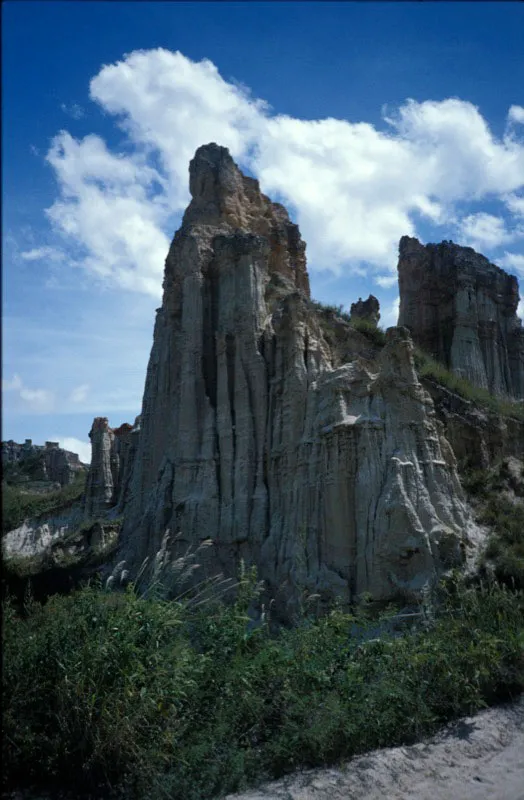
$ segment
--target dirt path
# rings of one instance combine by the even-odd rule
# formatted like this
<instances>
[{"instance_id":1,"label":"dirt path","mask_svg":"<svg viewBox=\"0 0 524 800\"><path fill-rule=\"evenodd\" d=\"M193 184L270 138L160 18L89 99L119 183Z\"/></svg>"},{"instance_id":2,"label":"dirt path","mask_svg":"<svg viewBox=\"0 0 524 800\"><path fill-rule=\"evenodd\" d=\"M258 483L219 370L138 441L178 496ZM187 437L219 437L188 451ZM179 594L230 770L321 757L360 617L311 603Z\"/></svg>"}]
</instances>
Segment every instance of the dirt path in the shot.
<instances>
[{"instance_id":1,"label":"dirt path","mask_svg":"<svg viewBox=\"0 0 524 800\"><path fill-rule=\"evenodd\" d=\"M517 703L487 710L453 724L429 740L412 746L384 749L356 757L338 768L303 771L245 793L227 796L226 800L524 800L524 695Z\"/></svg>"}]
</instances>

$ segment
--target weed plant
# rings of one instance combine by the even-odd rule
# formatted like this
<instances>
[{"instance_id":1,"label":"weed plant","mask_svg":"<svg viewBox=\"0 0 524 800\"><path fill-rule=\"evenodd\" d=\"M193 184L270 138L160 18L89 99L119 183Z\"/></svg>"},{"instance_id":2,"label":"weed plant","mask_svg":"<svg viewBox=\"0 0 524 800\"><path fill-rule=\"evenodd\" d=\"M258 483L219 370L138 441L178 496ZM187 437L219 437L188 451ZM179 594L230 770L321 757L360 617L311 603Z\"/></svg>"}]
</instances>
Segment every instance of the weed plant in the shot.
<instances>
[{"instance_id":1,"label":"weed plant","mask_svg":"<svg viewBox=\"0 0 524 800\"><path fill-rule=\"evenodd\" d=\"M524 688L523 594L492 583L476 589L455 581L443 594L430 627L376 640L352 639L350 633L356 618L336 608L319 618L304 618L297 627L271 634L267 621L253 628L247 612L256 595L256 578L248 570L241 578L235 603L190 603L187 598L172 601L140 596L130 587L121 594L91 584L72 595L52 597L44 606L28 598L21 610L8 600L4 605L3 648L4 734L2 740L3 785L94 789L103 785L106 798L112 786L127 797L199 800L235 791L300 767L329 764L373 748L412 742L453 718L514 695Z\"/></svg>"}]
</instances>

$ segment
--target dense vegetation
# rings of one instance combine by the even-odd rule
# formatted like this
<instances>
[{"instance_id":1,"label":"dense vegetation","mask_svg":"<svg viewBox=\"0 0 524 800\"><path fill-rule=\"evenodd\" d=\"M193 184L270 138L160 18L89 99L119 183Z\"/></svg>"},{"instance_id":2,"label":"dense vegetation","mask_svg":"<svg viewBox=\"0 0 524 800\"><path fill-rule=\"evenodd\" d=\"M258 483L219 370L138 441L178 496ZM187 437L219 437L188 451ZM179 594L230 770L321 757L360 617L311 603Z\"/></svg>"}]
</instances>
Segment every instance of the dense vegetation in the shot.
<instances>
[{"instance_id":1,"label":"dense vegetation","mask_svg":"<svg viewBox=\"0 0 524 800\"><path fill-rule=\"evenodd\" d=\"M455 581L440 597L437 614L424 616L425 625L398 636L365 641L349 635L356 618L336 608L320 619L305 618L295 629L272 633L267 624L251 627L247 613L254 591L254 579L243 578L235 605L139 598L130 588L125 594L112 594L92 585L66 597L53 596L44 606L29 600L21 610L8 600L4 608L3 649L4 736L2 740L4 780L8 786L30 784L82 787L120 787L127 797L197 800L228 792L301 766L326 764L371 748L411 742L454 717L515 694L524 688L524 648L523 595L495 583L469 588Z\"/></svg>"},{"instance_id":2,"label":"dense vegetation","mask_svg":"<svg viewBox=\"0 0 524 800\"><path fill-rule=\"evenodd\" d=\"M43 514L51 514L80 500L84 492L87 472L83 471L77 474L73 483L56 491L43 494L34 492L29 492L9 483L4 479L2 483L2 533L10 531L22 524L23 520L28 517L39 516Z\"/></svg>"},{"instance_id":3,"label":"dense vegetation","mask_svg":"<svg viewBox=\"0 0 524 800\"><path fill-rule=\"evenodd\" d=\"M468 472L463 476L463 484L469 495L475 499L478 521L488 526L491 531L483 558L483 569L492 569L498 580L524 590L524 476L520 475L517 481L509 470L507 462L503 462L488 470L476 470Z\"/></svg>"}]
</instances>

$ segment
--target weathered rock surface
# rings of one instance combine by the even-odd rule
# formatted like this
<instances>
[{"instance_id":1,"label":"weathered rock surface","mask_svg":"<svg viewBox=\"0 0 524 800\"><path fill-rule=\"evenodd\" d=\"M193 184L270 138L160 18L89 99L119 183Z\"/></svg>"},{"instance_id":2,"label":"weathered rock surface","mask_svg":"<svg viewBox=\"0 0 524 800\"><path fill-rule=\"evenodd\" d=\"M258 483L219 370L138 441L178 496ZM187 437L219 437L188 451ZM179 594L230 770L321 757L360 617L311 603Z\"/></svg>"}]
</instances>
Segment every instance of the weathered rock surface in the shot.
<instances>
[{"instance_id":1,"label":"weathered rock surface","mask_svg":"<svg viewBox=\"0 0 524 800\"><path fill-rule=\"evenodd\" d=\"M50 485L58 483L62 487L72 483L78 473L83 471L87 468L81 463L78 454L60 448L58 442L46 442L44 446L34 445L31 439L27 439L22 445L11 440L2 442L2 464L6 475L8 471L13 483L21 484L25 482L37 481L43 484L47 481Z\"/></svg>"},{"instance_id":2,"label":"weathered rock surface","mask_svg":"<svg viewBox=\"0 0 524 800\"><path fill-rule=\"evenodd\" d=\"M240 559L255 563L273 593L295 604L303 590L349 599L366 590L380 598L415 594L447 567L461 563L471 521L457 475L454 456L435 416L433 403L416 378L410 337L404 329L390 329L381 355L363 335L352 329L344 347L344 323L333 320L334 347L310 301L304 244L285 210L260 193L256 180L242 176L226 149L210 144L198 150L189 168L192 200L166 259L163 302L157 316L144 396L141 423L119 556L133 569L160 550L166 529L179 534L173 541L183 549L211 537L213 544L202 570L235 575ZM92 492L94 507L114 502L116 482L109 426L98 423L93 438L93 467L99 464L104 480Z\"/></svg>"},{"instance_id":3,"label":"weathered rock surface","mask_svg":"<svg viewBox=\"0 0 524 800\"><path fill-rule=\"evenodd\" d=\"M477 385L496 394L524 398L524 331L516 313L519 300L518 281L469 247L461 247L451 242L423 245L416 239L405 236L400 241L398 270L400 294L399 325L406 326L411 332L415 343L449 368Z\"/></svg>"},{"instance_id":4,"label":"weathered rock surface","mask_svg":"<svg viewBox=\"0 0 524 800\"><path fill-rule=\"evenodd\" d=\"M117 513L122 511L129 487L131 472L137 445L140 422L138 416L133 426L126 423L115 429L109 428L108 419L102 416L94 419L89 435L92 443L92 460L86 483L85 502L85 513L88 518L95 517L116 506Z\"/></svg>"},{"instance_id":5,"label":"weathered rock surface","mask_svg":"<svg viewBox=\"0 0 524 800\"><path fill-rule=\"evenodd\" d=\"M350 308L350 316L352 321L355 319L362 319L368 322L372 325L376 327L380 319L380 307L378 299L372 295L369 295L368 299L364 301L360 298L357 302L352 304Z\"/></svg>"},{"instance_id":6,"label":"weathered rock surface","mask_svg":"<svg viewBox=\"0 0 524 800\"><path fill-rule=\"evenodd\" d=\"M524 421L518 418L494 413L477 405L436 382L428 378L423 378L422 383L432 397L438 419L443 423L446 437L451 446L459 464L476 469L486 469L508 457L524 458Z\"/></svg>"}]
</instances>

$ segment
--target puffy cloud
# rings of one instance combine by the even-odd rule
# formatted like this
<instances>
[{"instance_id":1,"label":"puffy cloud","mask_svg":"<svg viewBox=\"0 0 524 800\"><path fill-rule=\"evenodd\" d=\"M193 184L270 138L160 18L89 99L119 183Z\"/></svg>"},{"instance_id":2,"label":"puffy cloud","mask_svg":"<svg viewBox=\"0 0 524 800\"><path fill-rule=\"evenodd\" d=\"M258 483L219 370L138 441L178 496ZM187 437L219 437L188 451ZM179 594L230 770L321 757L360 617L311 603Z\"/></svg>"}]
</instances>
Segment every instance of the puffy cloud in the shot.
<instances>
[{"instance_id":1,"label":"puffy cloud","mask_svg":"<svg viewBox=\"0 0 524 800\"><path fill-rule=\"evenodd\" d=\"M512 194L506 197L505 200L506 205L509 211L517 218L522 217L524 218L524 197Z\"/></svg>"},{"instance_id":2,"label":"puffy cloud","mask_svg":"<svg viewBox=\"0 0 524 800\"><path fill-rule=\"evenodd\" d=\"M464 218L459 225L460 234L464 243L480 250L485 248L491 249L514 240L515 235L506 229L505 221L501 218L484 212L470 215Z\"/></svg>"},{"instance_id":3,"label":"puffy cloud","mask_svg":"<svg viewBox=\"0 0 524 800\"><path fill-rule=\"evenodd\" d=\"M89 384L81 384L73 389L70 395L70 401L74 403L80 403L84 402L87 396L89 389Z\"/></svg>"},{"instance_id":4,"label":"puffy cloud","mask_svg":"<svg viewBox=\"0 0 524 800\"><path fill-rule=\"evenodd\" d=\"M511 215L519 213L519 191L524 185L524 146L511 132L498 140L475 105L457 98L419 102L409 99L399 108L385 113L383 130L364 122L334 119L306 120L273 113L263 100L253 98L245 87L224 80L210 60L194 62L180 53L160 49L135 51L113 65L104 66L90 83L90 97L106 112L114 115L127 137L125 154L110 152L102 139L91 134L78 142L65 131L56 136L47 157L56 174L62 194L47 212L57 230L77 245L73 261L100 279L125 288L159 296L163 266L176 217L188 202L187 165L197 147L212 140L228 147L238 163L260 179L262 190L289 205L307 242L310 268L342 274L378 273L377 283L385 288L401 234L416 235L420 218L434 225L457 225L457 207L468 205L462 225L488 248L509 241L502 222L470 205L486 198L501 197ZM508 116L515 121L520 118L521 106L512 106Z\"/></svg>"},{"instance_id":5,"label":"puffy cloud","mask_svg":"<svg viewBox=\"0 0 524 800\"><path fill-rule=\"evenodd\" d=\"M504 255L498 262L501 266L514 272L518 273L522 276L524 276L524 254L517 253L505 252Z\"/></svg>"},{"instance_id":6,"label":"puffy cloud","mask_svg":"<svg viewBox=\"0 0 524 800\"><path fill-rule=\"evenodd\" d=\"M524 107L516 105L512 105L509 110L508 115L508 120L515 123L519 123L524 124Z\"/></svg>"},{"instance_id":7,"label":"puffy cloud","mask_svg":"<svg viewBox=\"0 0 524 800\"><path fill-rule=\"evenodd\" d=\"M374 282L382 288L390 288L396 284L398 280L397 274L392 274L390 275L379 275L374 278Z\"/></svg>"},{"instance_id":8,"label":"puffy cloud","mask_svg":"<svg viewBox=\"0 0 524 800\"><path fill-rule=\"evenodd\" d=\"M66 132L61 132L53 141L47 160L54 167L61 189L61 197L46 212L57 230L74 241L76 248L81 250L75 262L97 277L122 287L160 296L163 265L170 240L161 229L169 215L165 204L149 192L155 181L161 184L162 180L156 171L143 163L139 157L115 156L109 152L103 140L96 136L87 136L79 143Z\"/></svg>"}]
</instances>

